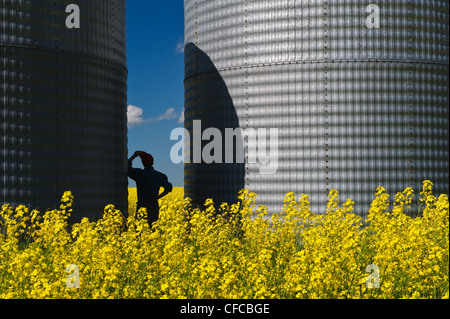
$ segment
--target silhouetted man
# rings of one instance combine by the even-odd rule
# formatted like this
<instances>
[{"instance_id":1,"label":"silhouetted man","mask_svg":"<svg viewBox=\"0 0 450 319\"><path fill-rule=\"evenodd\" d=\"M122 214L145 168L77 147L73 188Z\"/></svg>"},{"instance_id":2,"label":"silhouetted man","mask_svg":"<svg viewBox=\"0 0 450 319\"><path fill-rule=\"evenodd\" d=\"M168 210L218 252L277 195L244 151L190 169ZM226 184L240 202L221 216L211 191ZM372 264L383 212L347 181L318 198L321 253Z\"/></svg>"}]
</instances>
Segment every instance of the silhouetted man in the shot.
<instances>
[{"instance_id":1,"label":"silhouetted man","mask_svg":"<svg viewBox=\"0 0 450 319\"><path fill-rule=\"evenodd\" d=\"M157 171L153 167L154 161L153 156L142 151L136 151L128 161L128 176L136 182L137 190L137 197L138 201L137 206L137 211L141 208L147 208L147 213L149 225L152 226L152 223L158 220L159 216L159 207L158 200L171 192L173 188L166 175ZM145 168L141 169L133 168L132 165L133 160L138 157L140 157ZM164 187L164 191L159 195L160 187Z\"/></svg>"}]
</instances>

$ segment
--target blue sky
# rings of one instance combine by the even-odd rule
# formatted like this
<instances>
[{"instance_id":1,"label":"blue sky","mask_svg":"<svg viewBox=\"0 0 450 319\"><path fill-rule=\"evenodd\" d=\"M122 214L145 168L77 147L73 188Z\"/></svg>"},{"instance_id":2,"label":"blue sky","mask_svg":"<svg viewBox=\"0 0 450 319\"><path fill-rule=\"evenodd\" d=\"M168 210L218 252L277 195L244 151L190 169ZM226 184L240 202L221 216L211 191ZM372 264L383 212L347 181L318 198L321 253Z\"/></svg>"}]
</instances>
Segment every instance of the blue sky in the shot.
<instances>
[{"instance_id":1,"label":"blue sky","mask_svg":"<svg viewBox=\"0 0 450 319\"><path fill-rule=\"evenodd\" d=\"M127 35L128 75L128 152L130 157L137 150L142 150L152 154L155 159L154 167L168 176L170 182L175 186L183 186L183 164L173 164L170 159L170 151L176 141L170 141L170 132L177 127L183 127L182 119L184 106L184 56L183 52L184 32L184 13L182 0L149 1L133 0L127 0ZM143 167L139 158L133 162L134 167ZM135 183L129 179L129 186L134 187Z\"/></svg>"}]
</instances>

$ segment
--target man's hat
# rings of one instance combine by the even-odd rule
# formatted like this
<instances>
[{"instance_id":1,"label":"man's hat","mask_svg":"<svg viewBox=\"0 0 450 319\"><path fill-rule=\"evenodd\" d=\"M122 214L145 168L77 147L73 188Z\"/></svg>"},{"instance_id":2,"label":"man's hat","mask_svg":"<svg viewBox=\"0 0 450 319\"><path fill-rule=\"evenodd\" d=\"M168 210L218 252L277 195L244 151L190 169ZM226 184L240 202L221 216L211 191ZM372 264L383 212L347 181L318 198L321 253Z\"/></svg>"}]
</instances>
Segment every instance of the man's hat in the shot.
<instances>
[{"instance_id":1,"label":"man's hat","mask_svg":"<svg viewBox=\"0 0 450 319\"><path fill-rule=\"evenodd\" d=\"M146 167L148 166L152 166L154 164L154 160L153 156L147 153L143 152L141 152L140 157L144 166Z\"/></svg>"}]
</instances>

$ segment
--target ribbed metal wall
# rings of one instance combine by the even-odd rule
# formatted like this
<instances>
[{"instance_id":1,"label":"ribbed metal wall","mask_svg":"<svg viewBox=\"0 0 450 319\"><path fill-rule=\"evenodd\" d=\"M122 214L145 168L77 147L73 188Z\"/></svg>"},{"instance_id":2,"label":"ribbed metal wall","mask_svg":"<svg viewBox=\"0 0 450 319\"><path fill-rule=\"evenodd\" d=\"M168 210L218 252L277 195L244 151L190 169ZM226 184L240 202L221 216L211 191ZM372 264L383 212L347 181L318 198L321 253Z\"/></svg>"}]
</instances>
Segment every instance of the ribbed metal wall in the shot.
<instances>
[{"instance_id":1,"label":"ribbed metal wall","mask_svg":"<svg viewBox=\"0 0 450 319\"><path fill-rule=\"evenodd\" d=\"M126 155L126 96L127 82L125 28L125 0L104 0L100 1L80 0L75 2L64 0L2 0L0 4L0 106L0 122L2 134L0 145L0 202L14 205L23 204L43 210L57 206L64 191L71 190L75 197L76 220L82 217L98 218L102 216L104 205L113 204L125 211L127 204ZM74 2L80 7L81 29L67 29L66 24L66 6Z\"/></svg>"},{"instance_id":2,"label":"ribbed metal wall","mask_svg":"<svg viewBox=\"0 0 450 319\"><path fill-rule=\"evenodd\" d=\"M449 182L449 108L449 3L444 0L395 0L391 1L331 0L264 1L260 0L185 0L186 79L185 126L192 131L192 120L201 119L207 123L222 122L225 127L235 127L236 117L241 128L279 128L279 169L275 175L260 175L258 164L245 164L244 173L225 164L214 173L207 164L187 164L185 170L185 193L199 202L207 196L222 198L225 193L232 201L231 191L238 187L245 187L257 193L259 203L268 206L271 212L282 209L283 196L289 191L310 194L313 210L324 212L329 189L339 189L343 201L349 197L356 202L356 211L362 215L367 213L377 187L384 186L391 195L412 185L418 194L424 179L434 181L436 192L448 194ZM381 10L381 29L366 28L366 7L371 3L378 4Z\"/></svg>"}]
</instances>

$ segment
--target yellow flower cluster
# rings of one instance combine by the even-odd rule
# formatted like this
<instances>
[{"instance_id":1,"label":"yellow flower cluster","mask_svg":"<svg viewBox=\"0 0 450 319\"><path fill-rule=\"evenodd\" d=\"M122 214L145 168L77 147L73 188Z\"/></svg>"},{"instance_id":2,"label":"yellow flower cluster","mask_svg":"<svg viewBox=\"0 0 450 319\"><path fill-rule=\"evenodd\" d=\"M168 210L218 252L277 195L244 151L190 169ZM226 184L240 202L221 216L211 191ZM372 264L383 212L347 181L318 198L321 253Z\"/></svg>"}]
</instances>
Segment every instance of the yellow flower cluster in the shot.
<instances>
[{"instance_id":1,"label":"yellow flower cluster","mask_svg":"<svg viewBox=\"0 0 450 319\"><path fill-rule=\"evenodd\" d=\"M129 189L129 210L127 218L111 204L105 207L103 218L96 222L85 219L69 228L68 221L74 199L70 192L64 193L60 209L41 213L22 206L14 208L7 204L2 207L0 215L0 298L273 298L449 298L449 208L448 195L432 196L432 182L426 180L419 200L414 202L414 192L410 187L397 195L391 204L384 188L378 187L366 221L352 212L354 204L350 199L341 204L337 191L331 190L325 215L311 212L308 195L303 194L298 198L292 193L286 194L283 212L269 216L265 207L256 205L256 195L247 190L240 191L238 204L216 206L211 199L206 201L204 210L197 209L188 198L184 198L183 188L175 188L173 192L160 201L160 219L150 227L147 222L145 208L135 212L136 189ZM418 207L414 217L411 213L412 207Z\"/></svg>"}]
</instances>

